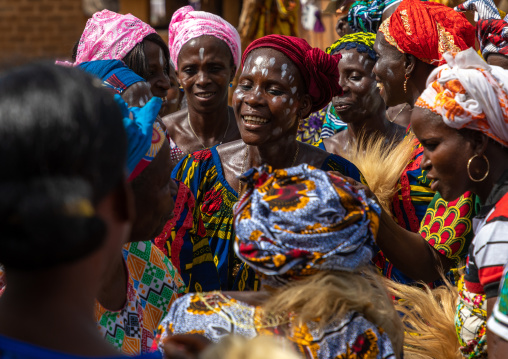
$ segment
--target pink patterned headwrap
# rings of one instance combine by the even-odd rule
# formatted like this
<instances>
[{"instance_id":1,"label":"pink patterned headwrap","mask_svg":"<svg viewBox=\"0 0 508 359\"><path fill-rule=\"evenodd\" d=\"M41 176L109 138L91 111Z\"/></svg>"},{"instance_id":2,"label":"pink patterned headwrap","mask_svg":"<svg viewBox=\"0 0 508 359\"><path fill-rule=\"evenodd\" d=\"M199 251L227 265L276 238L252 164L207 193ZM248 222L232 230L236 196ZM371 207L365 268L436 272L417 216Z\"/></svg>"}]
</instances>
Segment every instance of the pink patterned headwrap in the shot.
<instances>
[{"instance_id":1,"label":"pink patterned headwrap","mask_svg":"<svg viewBox=\"0 0 508 359\"><path fill-rule=\"evenodd\" d=\"M168 44L170 51L170 56L176 70L178 67L178 56L182 47L190 40L205 35L213 36L225 42L231 51L237 70L240 66L241 52L241 46L240 37L236 29L228 22L219 16L203 11L196 11L190 6L184 6L176 11L173 15L169 25L168 36Z\"/></svg>"},{"instance_id":2,"label":"pink patterned headwrap","mask_svg":"<svg viewBox=\"0 0 508 359\"><path fill-rule=\"evenodd\" d=\"M104 10L94 14L87 22L83 33L79 41L77 52L75 66L83 62L98 60L122 60L126 55L130 51L148 35L156 32L153 28L131 14L123 15L108 10Z\"/></svg>"}]
</instances>

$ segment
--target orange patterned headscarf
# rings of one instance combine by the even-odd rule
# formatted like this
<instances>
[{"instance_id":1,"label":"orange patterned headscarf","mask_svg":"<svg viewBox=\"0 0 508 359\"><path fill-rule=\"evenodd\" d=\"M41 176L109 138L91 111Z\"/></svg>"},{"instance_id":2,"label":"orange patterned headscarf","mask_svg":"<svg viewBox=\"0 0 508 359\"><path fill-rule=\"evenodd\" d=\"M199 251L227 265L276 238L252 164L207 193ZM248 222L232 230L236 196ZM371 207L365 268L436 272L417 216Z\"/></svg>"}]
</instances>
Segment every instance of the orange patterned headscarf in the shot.
<instances>
[{"instance_id":1,"label":"orange patterned headscarf","mask_svg":"<svg viewBox=\"0 0 508 359\"><path fill-rule=\"evenodd\" d=\"M382 23L379 29L383 34L387 42L396 47L400 52L410 54L427 63L437 66L443 63L442 55L447 51L458 52L474 46L475 40L475 29L463 15L444 5L438 3L415 0L403 0L394 13Z\"/></svg>"},{"instance_id":2,"label":"orange patterned headscarf","mask_svg":"<svg viewBox=\"0 0 508 359\"><path fill-rule=\"evenodd\" d=\"M435 69L430 75L427 81L427 87L417 101L415 106L428 109L441 116L446 125L456 129L467 128L481 132L508 148L508 71L498 66L489 66L472 48L458 53L444 53L444 60L446 64Z\"/></svg>"}]
</instances>

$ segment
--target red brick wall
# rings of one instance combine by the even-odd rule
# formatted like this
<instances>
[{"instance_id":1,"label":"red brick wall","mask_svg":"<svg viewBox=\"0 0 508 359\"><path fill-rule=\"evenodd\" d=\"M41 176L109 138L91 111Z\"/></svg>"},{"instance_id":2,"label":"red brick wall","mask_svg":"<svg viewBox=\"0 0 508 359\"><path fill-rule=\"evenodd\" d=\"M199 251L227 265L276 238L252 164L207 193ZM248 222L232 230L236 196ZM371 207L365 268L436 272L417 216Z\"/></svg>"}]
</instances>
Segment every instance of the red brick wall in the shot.
<instances>
[{"instance_id":1,"label":"red brick wall","mask_svg":"<svg viewBox=\"0 0 508 359\"><path fill-rule=\"evenodd\" d=\"M12 58L32 59L39 58L56 58L61 59L70 57L71 51L74 44L79 38L84 28L87 18L83 12L81 0L0 0L0 60L8 60Z\"/></svg>"}]
</instances>

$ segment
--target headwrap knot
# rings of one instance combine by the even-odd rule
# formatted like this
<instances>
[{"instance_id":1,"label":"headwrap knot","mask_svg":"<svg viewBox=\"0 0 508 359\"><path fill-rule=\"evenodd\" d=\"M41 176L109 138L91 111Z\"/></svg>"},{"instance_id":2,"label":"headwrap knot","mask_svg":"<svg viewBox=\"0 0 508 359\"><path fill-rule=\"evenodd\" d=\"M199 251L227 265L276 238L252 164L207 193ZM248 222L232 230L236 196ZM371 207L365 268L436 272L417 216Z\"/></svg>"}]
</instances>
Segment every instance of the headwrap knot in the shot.
<instances>
[{"instance_id":1,"label":"headwrap knot","mask_svg":"<svg viewBox=\"0 0 508 359\"><path fill-rule=\"evenodd\" d=\"M508 147L508 87L508 71L496 66L489 66L472 48L458 53L444 53L445 64L435 69L430 75L427 81L427 87L417 101L416 106L429 109L442 117L445 124L455 129L467 128L481 132L507 147Z\"/></svg>"},{"instance_id":2,"label":"headwrap knot","mask_svg":"<svg viewBox=\"0 0 508 359\"><path fill-rule=\"evenodd\" d=\"M349 185L344 178L335 176L307 165L303 164L296 167L274 171L268 166L250 169L242 178L248 183L247 192L234 207L236 235L235 250L238 256L257 271L263 275L263 279L275 286L288 280L311 275L323 270L333 270L354 271L370 263L373 253L374 238L378 229L380 209L376 202L366 197L363 190L358 191Z\"/></svg>"},{"instance_id":3,"label":"headwrap knot","mask_svg":"<svg viewBox=\"0 0 508 359\"><path fill-rule=\"evenodd\" d=\"M267 35L252 42L245 51L242 58L242 67L249 53L258 48L272 48L282 53L290 59L296 66L299 70L305 83L306 89L312 100L312 106L311 113L320 110L330 102L333 96L342 95L342 89L339 84L339 79L338 62L340 59L340 55L336 55L332 56L317 48L313 48L303 39L291 36L277 35Z\"/></svg>"},{"instance_id":4,"label":"headwrap knot","mask_svg":"<svg viewBox=\"0 0 508 359\"><path fill-rule=\"evenodd\" d=\"M458 52L474 46L474 28L463 15L444 5L438 3L415 0L403 0L393 14L381 24L379 30L384 36L387 42L403 53L408 53L429 64L436 66L445 63L442 56L446 51Z\"/></svg>"},{"instance_id":5,"label":"headwrap knot","mask_svg":"<svg viewBox=\"0 0 508 359\"><path fill-rule=\"evenodd\" d=\"M203 11L194 11L193 6L184 6L176 11L173 15L168 30L168 44L170 51L170 56L176 70L178 67L178 56L183 46L191 39L206 35L213 36L226 43L230 50L236 67L240 68L241 48L240 37L236 29L228 22L219 16Z\"/></svg>"}]
</instances>

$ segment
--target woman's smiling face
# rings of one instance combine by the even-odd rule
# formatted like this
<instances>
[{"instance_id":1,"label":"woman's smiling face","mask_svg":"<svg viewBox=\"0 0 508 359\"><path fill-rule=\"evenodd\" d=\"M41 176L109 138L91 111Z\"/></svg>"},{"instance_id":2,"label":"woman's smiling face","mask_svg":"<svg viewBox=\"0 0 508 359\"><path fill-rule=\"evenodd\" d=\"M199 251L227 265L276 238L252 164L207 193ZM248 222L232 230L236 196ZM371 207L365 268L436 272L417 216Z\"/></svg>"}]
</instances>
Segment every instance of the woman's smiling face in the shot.
<instances>
[{"instance_id":1,"label":"woman's smiling face","mask_svg":"<svg viewBox=\"0 0 508 359\"><path fill-rule=\"evenodd\" d=\"M372 70L375 63L373 59L366 53L360 53L354 48L348 50L344 49L339 52L342 57L338 65L340 76L339 83L343 90L343 95L339 96L335 96L332 100L333 105L337 113L344 122L351 123L374 114L379 113L380 110L384 110L385 105L383 100L380 96Z\"/></svg>"},{"instance_id":2,"label":"woman's smiling face","mask_svg":"<svg viewBox=\"0 0 508 359\"><path fill-rule=\"evenodd\" d=\"M374 49L378 57L376 64L373 69L374 74L380 90L380 94L387 106L395 106L399 104L407 102L404 92L405 70L403 54L397 50L397 48L391 45L385 40L384 35L380 32L378 32L374 46Z\"/></svg>"},{"instance_id":3,"label":"woman's smiling face","mask_svg":"<svg viewBox=\"0 0 508 359\"><path fill-rule=\"evenodd\" d=\"M212 36L202 36L197 38L189 40L182 48L178 56L178 79L185 92L187 98L188 106L199 112L205 112L212 111L216 108L224 105L224 101L227 101L229 84L233 79L236 71L230 50L224 42Z\"/></svg>"},{"instance_id":4,"label":"woman's smiling face","mask_svg":"<svg viewBox=\"0 0 508 359\"><path fill-rule=\"evenodd\" d=\"M260 48L252 51L246 58L233 98L233 106L243 141L250 145L257 145L273 142L288 136L296 136L299 120L309 114L311 106L310 96L305 94L305 87L299 71L295 65L281 52L268 48Z\"/></svg>"}]
</instances>

